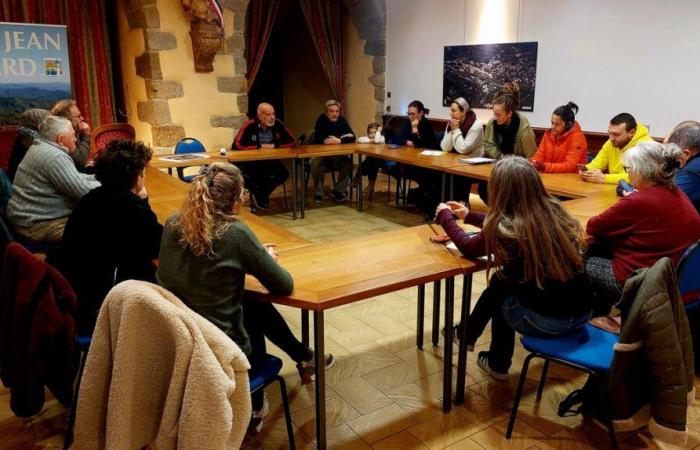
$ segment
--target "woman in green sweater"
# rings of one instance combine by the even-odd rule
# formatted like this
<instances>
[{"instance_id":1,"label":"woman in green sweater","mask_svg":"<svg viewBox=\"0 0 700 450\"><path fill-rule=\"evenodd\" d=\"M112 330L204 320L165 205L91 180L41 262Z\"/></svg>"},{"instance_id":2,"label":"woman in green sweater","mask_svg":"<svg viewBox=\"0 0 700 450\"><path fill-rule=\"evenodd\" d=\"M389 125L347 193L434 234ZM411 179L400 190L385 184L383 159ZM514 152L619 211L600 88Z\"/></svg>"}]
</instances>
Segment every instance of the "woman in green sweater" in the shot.
<instances>
[{"instance_id":1,"label":"woman in green sweater","mask_svg":"<svg viewBox=\"0 0 700 450\"><path fill-rule=\"evenodd\" d=\"M166 221L160 248L160 261L156 276L159 283L177 296L196 312L215 324L240 346L254 367L266 355L265 336L296 361L303 383L313 381L314 367L307 363L313 360L313 351L295 337L278 311L270 303L244 299L245 274L254 275L274 295L289 295L293 290L293 281L289 273L278 264L274 244L261 244L247 225L240 221L237 213L243 201L244 182L239 169L233 165L218 163L208 167L194 180L180 212ZM256 431L260 430L263 418L269 409L262 392L258 391L252 397L253 415L251 425ZM334 360L330 353L326 358L326 367L333 366Z\"/></svg>"}]
</instances>

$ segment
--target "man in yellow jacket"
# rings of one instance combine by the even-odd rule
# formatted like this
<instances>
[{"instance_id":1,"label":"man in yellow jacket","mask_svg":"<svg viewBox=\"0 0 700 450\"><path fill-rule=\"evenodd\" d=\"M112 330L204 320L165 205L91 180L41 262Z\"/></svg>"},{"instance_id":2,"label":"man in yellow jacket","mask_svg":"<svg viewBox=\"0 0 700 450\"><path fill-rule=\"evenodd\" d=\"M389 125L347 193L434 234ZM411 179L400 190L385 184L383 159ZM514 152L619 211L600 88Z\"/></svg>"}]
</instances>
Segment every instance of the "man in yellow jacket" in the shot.
<instances>
[{"instance_id":1,"label":"man in yellow jacket","mask_svg":"<svg viewBox=\"0 0 700 450\"><path fill-rule=\"evenodd\" d=\"M652 140L646 126L637 123L634 117L628 113L620 113L611 119L608 129L609 139L600 150L595 158L587 165L585 171L580 171L581 178L588 182L598 183L617 184L619 180L629 181L628 175L625 171L621 161L622 154L640 142Z\"/></svg>"}]
</instances>

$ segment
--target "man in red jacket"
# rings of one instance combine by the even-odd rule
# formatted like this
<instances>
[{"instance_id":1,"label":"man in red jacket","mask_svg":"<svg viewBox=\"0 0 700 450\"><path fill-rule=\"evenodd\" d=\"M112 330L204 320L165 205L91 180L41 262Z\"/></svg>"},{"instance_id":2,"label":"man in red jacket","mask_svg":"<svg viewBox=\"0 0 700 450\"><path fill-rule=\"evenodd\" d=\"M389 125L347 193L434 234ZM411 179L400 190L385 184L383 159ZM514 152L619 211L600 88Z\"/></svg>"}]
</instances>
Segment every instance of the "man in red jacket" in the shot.
<instances>
[{"instance_id":1,"label":"man in red jacket","mask_svg":"<svg viewBox=\"0 0 700 450\"><path fill-rule=\"evenodd\" d=\"M280 120L276 119L274 107L268 103L260 103L257 108L256 117L245 122L239 131L232 146L232 150L241 150L283 148L292 147L296 144L296 139ZM238 165L243 173L246 188L251 192L251 203L254 209L263 209L269 205L269 196L277 187L286 181L289 175L287 169L280 160L267 160L242 163Z\"/></svg>"}]
</instances>

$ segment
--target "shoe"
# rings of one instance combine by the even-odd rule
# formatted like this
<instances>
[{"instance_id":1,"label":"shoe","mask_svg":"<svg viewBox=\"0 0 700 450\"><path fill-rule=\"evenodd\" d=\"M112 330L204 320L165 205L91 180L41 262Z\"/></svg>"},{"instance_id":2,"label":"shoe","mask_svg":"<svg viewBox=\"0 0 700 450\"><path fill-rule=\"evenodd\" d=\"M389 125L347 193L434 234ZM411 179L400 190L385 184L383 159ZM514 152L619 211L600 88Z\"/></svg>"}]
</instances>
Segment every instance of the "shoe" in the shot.
<instances>
[{"instance_id":1,"label":"shoe","mask_svg":"<svg viewBox=\"0 0 700 450\"><path fill-rule=\"evenodd\" d=\"M267 396L268 395L264 394L263 404L260 410L252 411L251 417L248 428L248 432L252 434L257 434L261 431L263 424L264 418L269 414L270 408Z\"/></svg>"},{"instance_id":2,"label":"shoe","mask_svg":"<svg viewBox=\"0 0 700 450\"><path fill-rule=\"evenodd\" d=\"M263 205L262 202L258 202L255 195L251 193L250 194L250 207L252 211L263 210L264 210L267 205Z\"/></svg>"},{"instance_id":3,"label":"shoe","mask_svg":"<svg viewBox=\"0 0 700 450\"><path fill-rule=\"evenodd\" d=\"M297 368L303 385L311 383L315 380L315 366L313 365L314 359L312 350L312 356L308 361L302 362L297 363ZM333 355L328 352L325 356L325 365L326 371L334 366L336 361Z\"/></svg>"},{"instance_id":4,"label":"shoe","mask_svg":"<svg viewBox=\"0 0 700 450\"><path fill-rule=\"evenodd\" d=\"M508 380L508 372L504 373L496 371L490 367L489 360L489 351L483 351L478 353L477 363L480 368L486 372L492 377L497 380L502 381Z\"/></svg>"},{"instance_id":5,"label":"shoe","mask_svg":"<svg viewBox=\"0 0 700 450\"><path fill-rule=\"evenodd\" d=\"M337 202L342 202L346 200L346 196L342 193L334 190L334 191L331 192L330 197Z\"/></svg>"},{"instance_id":6,"label":"shoe","mask_svg":"<svg viewBox=\"0 0 700 450\"><path fill-rule=\"evenodd\" d=\"M557 415L560 417L573 417L578 415L582 412L583 408L584 398L584 389L576 389L569 394L565 399L561 401L558 407Z\"/></svg>"},{"instance_id":7,"label":"shoe","mask_svg":"<svg viewBox=\"0 0 700 450\"><path fill-rule=\"evenodd\" d=\"M322 198L322 196L320 195L315 195L314 198L314 203L317 204L321 204Z\"/></svg>"},{"instance_id":8,"label":"shoe","mask_svg":"<svg viewBox=\"0 0 700 450\"><path fill-rule=\"evenodd\" d=\"M453 327L453 344L457 346L459 346L460 339L459 338L459 327L458 325ZM467 351L473 352L474 350L474 346L472 345L467 344ZM441 331L444 340L445 337L445 329L444 327Z\"/></svg>"}]
</instances>

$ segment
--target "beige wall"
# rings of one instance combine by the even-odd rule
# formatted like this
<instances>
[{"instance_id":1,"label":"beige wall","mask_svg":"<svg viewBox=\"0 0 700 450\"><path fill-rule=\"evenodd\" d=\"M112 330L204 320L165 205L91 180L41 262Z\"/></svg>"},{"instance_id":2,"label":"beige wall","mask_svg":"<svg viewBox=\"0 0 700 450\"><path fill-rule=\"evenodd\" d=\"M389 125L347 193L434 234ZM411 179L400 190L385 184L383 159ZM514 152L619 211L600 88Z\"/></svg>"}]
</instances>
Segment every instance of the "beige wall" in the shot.
<instances>
[{"instance_id":1,"label":"beige wall","mask_svg":"<svg viewBox=\"0 0 700 450\"><path fill-rule=\"evenodd\" d=\"M217 88L217 77L229 77L234 75L234 66L232 54L217 55L214 60L214 71L210 73L195 73L190 35L190 18L185 13L179 0L158 0L158 8L160 15L161 31L173 33L176 37L178 46L175 50L159 52L163 79L180 82L183 86L184 97L168 99L172 123L183 126L187 136L199 139L209 151L224 147L230 147L233 140L233 131L229 128L214 128L210 126L210 117L214 115L228 116L239 114L236 98L237 94L219 92ZM233 27L233 14L227 8L224 15L225 28L227 35L231 34Z\"/></svg>"},{"instance_id":2,"label":"beige wall","mask_svg":"<svg viewBox=\"0 0 700 450\"><path fill-rule=\"evenodd\" d=\"M360 39L350 16L346 15L343 25L343 33L345 61L345 75L346 101L345 116L358 137L366 134L366 126L370 123L375 121L376 102L374 96L374 87L369 80L373 74L372 65L372 56L364 56L364 40Z\"/></svg>"},{"instance_id":3,"label":"beige wall","mask_svg":"<svg viewBox=\"0 0 700 450\"><path fill-rule=\"evenodd\" d=\"M140 77L136 74L135 58L144 53L144 47L143 30L139 29L135 30L130 30L121 2L118 2L118 24L120 48L121 52L120 57L128 122L134 127L136 134L136 139L140 140L149 145L152 144L151 128L149 124L138 120L137 113L137 102L142 101L146 101L147 97L144 79Z\"/></svg>"},{"instance_id":4,"label":"beige wall","mask_svg":"<svg viewBox=\"0 0 700 450\"><path fill-rule=\"evenodd\" d=\"M312 128L319 114L323 112L325 103L332 95L329 84L323 72L306 24L303 20L296 20L291 22L284 50L284 97L285 123L292 133L298 137Z\"/></svg>"}]
</instances>

